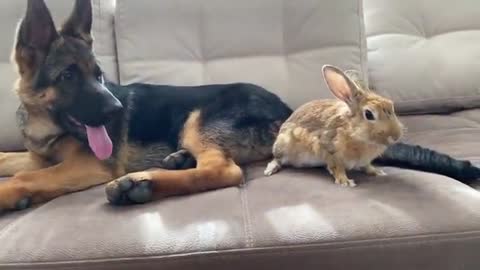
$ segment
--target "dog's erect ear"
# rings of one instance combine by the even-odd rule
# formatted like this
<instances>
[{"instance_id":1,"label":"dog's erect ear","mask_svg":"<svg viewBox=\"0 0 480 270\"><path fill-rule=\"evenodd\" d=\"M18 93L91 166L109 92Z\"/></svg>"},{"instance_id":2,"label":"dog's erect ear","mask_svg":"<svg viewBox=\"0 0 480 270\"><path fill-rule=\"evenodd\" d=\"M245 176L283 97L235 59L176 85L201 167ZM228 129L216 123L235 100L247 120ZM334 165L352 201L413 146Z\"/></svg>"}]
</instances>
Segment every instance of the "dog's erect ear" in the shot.
<instances>
[{"instance_id":1,"label":"dog's erect ear","mask_svg":"<svg viewBox=\"0 0 480 270\"><path fill-rule=\"evenodd\" d=\"M61 31L62 34L70 36L84 40L87 44L91 45L92 41L91 33L92 23L92 5L91 0L76 0L75 3L74 8L70 16L64 24Z\"/></svg>"},{"instance_id":2,"label":"dog's erect ear","mask_svg":"<svg viewBox=\"0 0 480 270\"><path fill-rule=\"evenodd\" d=\"M25 15L20 24L17 36L17 47L26 47L46 53L52 43L58 36L53 20L47 7L43 0L28 0L26 15Z\"/></svg>"}]
</instances>

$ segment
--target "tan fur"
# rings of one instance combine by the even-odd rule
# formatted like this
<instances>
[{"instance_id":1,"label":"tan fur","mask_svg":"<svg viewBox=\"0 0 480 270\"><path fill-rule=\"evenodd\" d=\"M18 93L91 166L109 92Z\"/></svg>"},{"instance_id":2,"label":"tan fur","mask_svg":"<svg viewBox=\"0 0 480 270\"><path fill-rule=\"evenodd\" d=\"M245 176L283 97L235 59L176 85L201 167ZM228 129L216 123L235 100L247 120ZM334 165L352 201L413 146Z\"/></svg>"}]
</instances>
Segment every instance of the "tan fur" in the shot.
<instances>
[{"instance_id":1,"label":"tan fur","mask_svg":"<svg viewBox=\"0 0 480 270\"><path fill-rule=\"evenodd\" d=\"M181 141L182 147L187 150L194 156L197 161L197 168L191 169L174 171L159 169L127 174L126 176L113 181L108 184L106 189L107 195L118 190L118 185L126 179L136 182L149 181L152 183L154 196L159 197L193 193L208 190L232 186L240 184L243 178L243 173L240 167L220 149L220 147L204 138L200 130L200 111L192 111L184 125Z\"/></svg>"},{"instance_id":2,"label":"tan fur","mask_svg":"<svg viewBox=\"0 0 480 270\"><path fill-rule=\"evenodd\" d=\"M363 89L364 84L356 77L352 79L336 68L327 65L324 71L327 83L339 100L314 100L299 107L282 126L273 148L274 160L267 167L265 174L270 175L280 170L281 165L287 165L295 167L309 167L325 165L334 177L336 183L344 185L355 186L354 181L347 178L345 170L360 169L370 174L380 175L384 173L373 167L370 163L384 152L388 145L399 139L402 135L403 126L395 115L392 101L378 95L367 89ZM377 116L375 121L368 121L364 115L365 109L369 109Z\"/></svg>"},{"instance_id":3,"label":"tan fur","mask_svg":"<svg viewBox=\"0 0 480 270\"><path fill-rule=\"evenodd\" d=\"M120 137L123 140L119 144L119 148L116 159L115 164L115 174L119 176L127 174L129 163L130 161L138 159L142 152L140 147L132 144L130 144L126 141L128 129L124 128Z\"/></svg>"},{"instance_id":4,"label":"tan fur","mask_svg":"<svg viewBox=\"0 0 480 270\"><path fill-rule=\"evenodd\" d=\"M57 94L56 89L52 88L48 88L38 93L34 93L31 89L23 84L19 83L16 89L18 95L23 104L25 104L33 109L35 108L42 109L48 108L50 106L55 102L57 98Z\"/></svg>"},{"instance_id":5,"label":"tan fur","mask_svg":"<svg viewBox=\"0 0 480 270\"><path fill-rule=\"evenodd\" d=\"M46 167L50 165L46 160L34 153L30 152L13 152L11 153L0 153L0 176L3 177L8 176L12 176L17 173L21 171L28 171L37 170Z\"/></svg>"},{"instance_id":6,"label":"tan fur","mask_svg":"<svg viewBox=\"0 0 480 270\"><path fill-rule=\"evenodd\" d=\"M38 203L47 201L64 194L85 189L95 185L102 184L113 178L111 170L103 164L91 154L84 151L83 147L75 140L71 138L64 138L56 144L56 159L60 159L63 161L55 165L50 166L41 159L34 161L37 157L26 154L5 154L10 156L0 163L2 167L8 163L21 162L27 167L22 168L18 167L21 171L16 173L12 178L0 184L0 209L12 209L16 207L15 204L24 198L30 198L33 203Z\"/></svg>"},{"instance_id":7,"label":"tan fur","mask_svg":"<svg viewBox=\"0 0 480 270\"><path fill-rule=\"evenodd\" d=\"M130 156L131 158L132 153L130 148L128 144L120 144L120 148L118 152L117 157L115 169L115 174L118 175L122 175L126 174L127 170L127 166Z\"/></svg>"},{"instance_id":8,"label":"tan fur","mask_svg":"<svg viewBox=\"0 0 480 270\"><path fill-rule=\"evenodd\" d=\"M208 145L208 143L204 141L201 135L200 130L200 122L199 124L200 116L200 111L196 110L191 113L190 114L186 122L185 122L181 138L182 144L185 148L189 150L195 156L203 152L207 149L215 147L212 145Z\"/></svg>"}]
</instances>

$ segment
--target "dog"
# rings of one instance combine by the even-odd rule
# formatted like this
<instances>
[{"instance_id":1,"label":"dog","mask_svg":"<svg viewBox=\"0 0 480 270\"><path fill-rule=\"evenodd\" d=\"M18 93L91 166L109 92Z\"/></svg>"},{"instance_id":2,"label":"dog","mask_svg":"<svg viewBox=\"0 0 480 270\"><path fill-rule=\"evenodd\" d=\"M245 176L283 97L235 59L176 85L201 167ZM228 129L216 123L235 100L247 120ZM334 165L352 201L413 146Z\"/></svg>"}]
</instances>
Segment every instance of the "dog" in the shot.
<instances>
[{"instance_id":1,"label":"dog","mask_svg":"<svg viewBox=\"0 0 480 270\"><path fill-rule=\"evenodd\" d=\"M270 158L273 144L280 126L293 112L279 97L259 86L245 83L225 84L186 87L144 84L140 83L122 86L106 81L93 53L92 22L92 8L90 0L76 0L72 13L58 31L43 0L29 0L26 12L18 27L12 57L19 75L15 88L21 103L17 113L18 125L24 137L26 152L0 153L0 175L12 177L0 183L0 210L24 209L33 204L42 203L62 195L106 183L106 195L109 202L118 205L147 202L157 198L193 193L239 185L245 177L240 166ZM436 172L462 179L476 179L480 174L468 161L460 161L425 148L399 143L390 147L380 162Z\"/></svg>"}]
</instances>

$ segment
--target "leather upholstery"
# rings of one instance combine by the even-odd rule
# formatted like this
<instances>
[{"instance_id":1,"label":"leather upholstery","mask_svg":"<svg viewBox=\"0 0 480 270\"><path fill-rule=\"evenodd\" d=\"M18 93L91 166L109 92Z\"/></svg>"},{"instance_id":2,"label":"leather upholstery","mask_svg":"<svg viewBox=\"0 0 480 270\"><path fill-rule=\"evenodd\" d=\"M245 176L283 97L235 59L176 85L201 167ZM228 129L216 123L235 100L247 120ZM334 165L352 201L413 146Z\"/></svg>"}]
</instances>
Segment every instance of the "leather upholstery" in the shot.
<instances>
[{"instance_id":1,"label":"leather upholstery","mask_svg":"<svg viewBox=\"0 0 480 270\"><path fill-rule=\"evenodd\" d=\"M480 6L480 1L464 0L455 1L443 0L364 0L365 19L368 48L369 70L370 81L373 88L382 93L394 99L398 111L404 113L415 113L442 112L461 109L480 107L480 78L479 74L480 66L480 45Z\"/></svg>"}]
</instances>

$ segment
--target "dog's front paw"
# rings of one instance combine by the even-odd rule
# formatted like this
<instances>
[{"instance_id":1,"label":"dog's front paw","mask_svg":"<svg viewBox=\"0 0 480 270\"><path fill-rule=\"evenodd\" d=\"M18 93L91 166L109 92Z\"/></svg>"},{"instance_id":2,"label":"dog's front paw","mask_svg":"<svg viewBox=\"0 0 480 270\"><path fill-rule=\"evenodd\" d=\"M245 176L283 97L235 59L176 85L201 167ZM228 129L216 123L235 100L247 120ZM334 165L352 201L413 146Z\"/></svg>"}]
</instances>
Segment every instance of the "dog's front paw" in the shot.
<instances>
[{"instance_id":1,"label":"dog's front paw","mask_svg":"<svg viewBox=\"0 0 480 270\"><path fill-rule=\"evenodd\" d=\"M13 178L0 183L0 212L4 211L13 210L23 210L30 207L32 203L32 198L29 193L27 189L24 188Z\"/></svg>"},{"instance_id":2,"label":"dog's front paw","mask_svg":"<svg viewBox=\"0 0 480 270\"><path fill-rule=\"evenodd\" d=\"M106 193L108 201L112 204L117 205L137 204L149 202L153 199L153 186L151 181L146 173L133 173L114 180L107 184L106 189Z\"/></svg>"}]
</instances>

